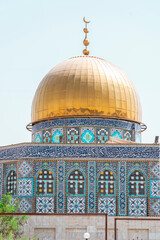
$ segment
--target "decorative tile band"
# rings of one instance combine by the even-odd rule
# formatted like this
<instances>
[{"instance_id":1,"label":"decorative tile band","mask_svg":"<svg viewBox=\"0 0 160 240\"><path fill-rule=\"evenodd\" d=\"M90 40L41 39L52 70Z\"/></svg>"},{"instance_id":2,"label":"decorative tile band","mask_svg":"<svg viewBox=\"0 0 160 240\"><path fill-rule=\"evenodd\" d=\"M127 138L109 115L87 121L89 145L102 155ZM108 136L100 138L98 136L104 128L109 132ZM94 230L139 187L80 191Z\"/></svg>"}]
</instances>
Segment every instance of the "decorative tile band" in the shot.
<instances>
[{"instance_id":1,"label":"decorative tile band","mask_svg":"<svg viewBox=\"0 0 160 240\"><path fill-rule=\"evenodd\" d=\"M126 162L119 162L119 215L126 215Z\"/></svg>"},{"instance_id":2,"label":"decorative tile band","mask_svg":"<svg viewBox=\"0 0 160 240\"><path fill-rule=\"evenodd\" d=\"M57 164L57 213L64 213L65 211L65 161L58 161Z\"/></svg>"},{"instance_id":3,"label":"decorative tile band","mask_svg":"<svg viewBox=\"0 0 160 240\"><path fill-rule=\"evenodd\" d=\"M143 159L150 158L155 159L159 159L159 153L160 155L159 146L153 147L150 145L128 145L117 146L113 145L99 146L74 146L64 145L59 146L50 144L46 145L40 144L27 144L25 145L12 147L1 149L0 150L0 160L18 159L33 158L66 158L64 157L71 158L102 158L100 159L107 158L124 159L128 158L135 159L133 158Z\"/></svg>"},{"instance_id":4,"label":"decorative tile band","mask_svg":"<svg viewBox=\"0 0 160 240\"><path fill-rule=\"evenodd\" d=\"M60 126L80 126L84 125L99 126L103 126L124 128L130 130L135 130L140 132L141 131L141 127L139 124L127 121L111 119L92 118L69 118L65 119L56 119L49 121L43 122L36 124L32 127L32 132L34 132L48 128Z\"/></svg>"},{"instance_id":5,"label":"decorative tile band","mask_svg":"<svg viewBox=\"0 0 160 240\"><path fill-rule=\"evenodd\" d=\"M128 122L120 120L116 120L108 119L109 120L101 119L95 119L89 118L87 119L72 119L72 122L67 119L64 123L61 118L61 120L53 120L49 122L43 122L33 126L32 133L32 142L39 143L63 143L78 144L83 143L87 144L90 143L105 144L108 140L109 136L120 139L123 139L127 141L132 141L141 142L141 132L136 131L138 125L140 124ZM58 123L63 123L63 125L59 125L55 126L55 123L60 124ZM42 128L47 126L47 128ZM38 126L38 128L35 127ZM135 138L136 135L136 140Z\"/></svg>"},{"instance_id":6,"label":"decorative tile band","mask_svg":"<svg viewBox=\"0 0 160 240\"><path fill-rule=\"evenodd\" d=\"M88 213L95 213L96 211L96 183L97 185L96 180L96 162L90 161L88 163Z\"/></svg>"}]
</instances>

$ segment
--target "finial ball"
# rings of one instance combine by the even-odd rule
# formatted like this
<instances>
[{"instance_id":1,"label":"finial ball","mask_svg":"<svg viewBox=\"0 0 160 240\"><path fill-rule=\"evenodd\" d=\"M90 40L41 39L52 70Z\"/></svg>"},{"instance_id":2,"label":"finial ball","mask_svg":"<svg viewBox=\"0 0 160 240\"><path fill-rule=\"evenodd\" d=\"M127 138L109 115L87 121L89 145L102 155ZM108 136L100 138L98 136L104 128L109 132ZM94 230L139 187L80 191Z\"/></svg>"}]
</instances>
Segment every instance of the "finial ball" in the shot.
<instances>
[{"instance_id":1,"label":"finial ball","mask_svg":"<svg viewBox=\"0 0 160 240\"><path fill-rule=\"evenodd\" d=\"M83 51L84 56L85 55L89 55L89 50L85 49Z\"/></svg>"},{"instance_id":2,"label":"finial ball","mask_svg":"<svg viewBox=\"0 0 160 240\"><path fill-rule=\"evenodd\" d=\"M90 31L86 28L83 29L84 33L88 33Z\"/></svg>"},{"instance_id":3,"label":"finial ball","mask_svg":"<svg viewBox=\"0 0 160 240\"><path fill-rule=\"evenodd\" d=\"M83 43L86 47L87 45L88 47L89 43L88 39L84 39Z\"/></svg>"}]
</instances>

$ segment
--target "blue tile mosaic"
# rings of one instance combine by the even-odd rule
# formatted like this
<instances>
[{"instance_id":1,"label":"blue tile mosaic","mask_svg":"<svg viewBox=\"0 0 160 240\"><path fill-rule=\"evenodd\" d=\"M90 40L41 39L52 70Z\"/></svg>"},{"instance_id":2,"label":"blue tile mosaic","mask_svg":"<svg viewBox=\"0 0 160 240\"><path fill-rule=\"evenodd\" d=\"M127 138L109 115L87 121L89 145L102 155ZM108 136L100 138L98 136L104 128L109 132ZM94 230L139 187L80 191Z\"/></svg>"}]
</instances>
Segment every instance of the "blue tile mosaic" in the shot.
<instances>
[{"instance_id":1,"label":"blue tile mosaic","mask_svg":"<svg viewBox=\"0 0 160 240\"><path fill-rule=\"evenodd\" d=\"M0 160L18 159L33 158L55 158L68 157L72 158L76 157L81 158L101 158L101 159L105 158L109 159L110 158L122 159L133 158L131 159L138 158L140 162L142 158L143 159L150 158L154 159L158 159L160 154L159 147L160 146L156 146L154 147L151 145L140 145L138 146L134 145L128 146L130 145L114 146L109 145L105 146L67 146L69 145L63 146L57 146L50 144L46 145L40 144L36 145L36 144L23 144L19 146L9 147L1 149L0 150Z\"/></svg>"},{"instance_id":2,"label":"blue tile mosaic","mask_svg":"<svg viewBox=\"0 0 160 240\"><path fill-rule=\"evenodd\" d=\"M160 180L158 179L151 179L149 180L149 184L150 188L149 186L150 190L150 198L160 198Z\"/></svg>"},{"instance_id":3,"label":"blue tile mosaic","mask_svg":"<svg viewBox=\"0 0 160 240\"><path fill-rule=\"evenodd\" d=\"M129 198L128 201L128 216L137 216L135 217L143 216L147 216L147 198Z\"/></svg>"},{"instance_id":4,"label":"blue tile mosaic","mask_svg":"<svg viewBox=\"0 0 160 240\"><path fill-rule=\"evenodd\" d=\"M65 211L65 161L58 161L57 164L57 213L64 213Z\"/></svg>"},{"instance_id":5,"label":"blue tile mosaic","mask_svg":"<svg viewBox=\"0 0 160 240\"><path fill-rule=\"evenodd\" d=\"M120 120L109 119L91 118L69 118L67 119L56 119L49 121L43 122L36 124L32 127L32 130L33 132L41 130L48 128L60 126L80 126L84 125L88 126L92 125L97 126L103 126L124 128L130 130L134 130L141 131L141 127L139 124L131 122Z\"/></svg>"},{"instance_id":6,"label":"blue tile mosaic","mask_svg":"<svg viewBox=\"0 0 160 240\"><path fill-rule=\"evenodd\" d=\"M2 197L2 193L3 181L3 164L0 164L0 201Z\"/></svg>"},{"instance_id":7,"label":"blue tile mosaic","mask_svg":"<svg viewBox=\"0 0 160 240\"><path fill-rule=\"evenodd\" d=\"M118 197L119 201L119 215L126 215L126 200L127 202L126 193L126 162L119 162L119 199Z\"/></svg>"},{"instance_id":8,"label":"blue tile mosaic","mask_svg":"<svg viewBox=\"0 0 160 240\"><path fill-rule=\"evenodd\" d=\"M96 162L92 161L89 161L88 164L88 213L95 213L96 211L96 187L97 183L96 180Z\"/></svg>"}]
</instances>

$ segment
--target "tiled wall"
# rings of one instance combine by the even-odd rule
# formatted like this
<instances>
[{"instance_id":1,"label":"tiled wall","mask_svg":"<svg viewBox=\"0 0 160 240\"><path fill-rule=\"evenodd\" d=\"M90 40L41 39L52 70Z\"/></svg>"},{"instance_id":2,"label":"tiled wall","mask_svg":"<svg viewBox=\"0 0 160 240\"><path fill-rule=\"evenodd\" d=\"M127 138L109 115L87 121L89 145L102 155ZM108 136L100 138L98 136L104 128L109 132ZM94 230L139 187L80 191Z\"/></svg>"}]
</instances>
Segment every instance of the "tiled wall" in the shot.
<instances>
[{"instance_id":1,"label":"tiled wall","mask_svg":"<svg viewBox=\"0 0 160 240\"><path fill-rule=\"evenodd\" d=\"M7 182L7 177L11 171L15 171L17 174L17 195L13 197L18 199L20 204L19 209L20 212L26 212L49 213L55 212L60 213L82 213L86 212L93 213L107 213L111 216L119 215L140 216L160 216L160 163L157 161L120 160L120 161L109 160L103 161L102 159L92 160L55 160L36 160L26 159L24 160L20 160L13 163L7 163L0 166L3 171L4 188L3 192L7 192L6 184ZM145 192L143 195L129 196L129 175L137 170L141 172L145 179ZM71 171L79 171L83 174L84 180L84 190L82 194L71 194L68 190L68 181ZM52 181L44 179L44 184L49 184L53 181L54 189L52 193L45 192L42 194L37 193L37 179L42 170L48 170L53 177ZM99 180L105 171L113 175L113 181L110 179L110 185L105 186L108 182L107 174L104 180ZM109 193L108 187L114 187L114 191L110 194ZM80 185L77 185L77 189L82 185L80 180ZM1 178L0 186L2 186L2 176ZM76 180L72 184L78 184ZM106 192L102 192L104 187ZM103 189L100 194L99 189Z\"/></svg>"},{"instance_id":2,"label":"tiled wall","mask_svg":"<svg viewBox=\"0 0 160 240\"><path fill-rule=\"evenodd\" d=\"M82 144L90 144L94 143L99 144L104 144L109 140L109 136L120 139L123 139L127 141L131 141L141 143L141 126L138 124L120 120L104 119L85 118L83 119L65 119L53 120L49 122L45 122L39 123L33 126L32 131L32 142L39 143L53 143Z\"/></svg>"}]
</instances>

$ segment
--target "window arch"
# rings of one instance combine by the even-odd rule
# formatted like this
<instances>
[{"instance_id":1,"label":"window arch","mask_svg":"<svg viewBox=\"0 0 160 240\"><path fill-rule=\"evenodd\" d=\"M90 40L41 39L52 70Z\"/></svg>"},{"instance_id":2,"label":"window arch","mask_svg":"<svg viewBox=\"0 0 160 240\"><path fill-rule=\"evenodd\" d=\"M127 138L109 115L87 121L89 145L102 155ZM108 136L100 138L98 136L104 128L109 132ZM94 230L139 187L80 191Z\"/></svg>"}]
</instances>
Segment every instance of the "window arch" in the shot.
<instances>
[{"instance_id":1,"label":"window arch","mask_svg":"<svg viewBox=\"0 0 160 240\"><path fill-rule=\"evenodd\" d=\"M98 179L98 195L100 196L113 195L117 192L114 191L116 190L115 187L115 179L112 171L108 170L103 170L105 171L102 171Z\"/></svg>"},{"instance_id":2,"label":"window arch","mask_svg":"<svg viewBox=\"0 0 160 240\"><path fill-rule=\"evenodd\" d=\"M36 191L37 195L50 195L54 193L54 180L52 172L47 169L42 169L39 173L39 174L36 181Z\"/></svg>"},{"instance_id":3,"label":"window arch","mask_svg":"<svg viewBox=\"0 0 160 240\"><path fill-rule=\"evenodd\" d=\"M141 171L137 170L136 170L132 173L131 174L129 178L129 195L135 195L133 196L140 195L145 195L145 179L144 175Z\"/></svg>"},{"instance_id":4,"label":"window arch","mask_svg":"<svg viewBox=\"0 0 160 240\"><path fill-rule=\"evenodd\" d=\"M12 196L16 195L17 178L16 173L14 170L13 170L12 169L8 175L7 179L6 192L11 194Z\"/></svg>"},{"instance_id":5,"label":"window arch","mask_svg":"<svg viewBox=\"0 0 160 240\"><path fill-rule=\"evenodd\" d=\"M77 169L73 171L69 174L68 180L67 191L68 195L84 195L85 193L85 179L83 173L79 170Z\"/></svg>"}]
</instances>

